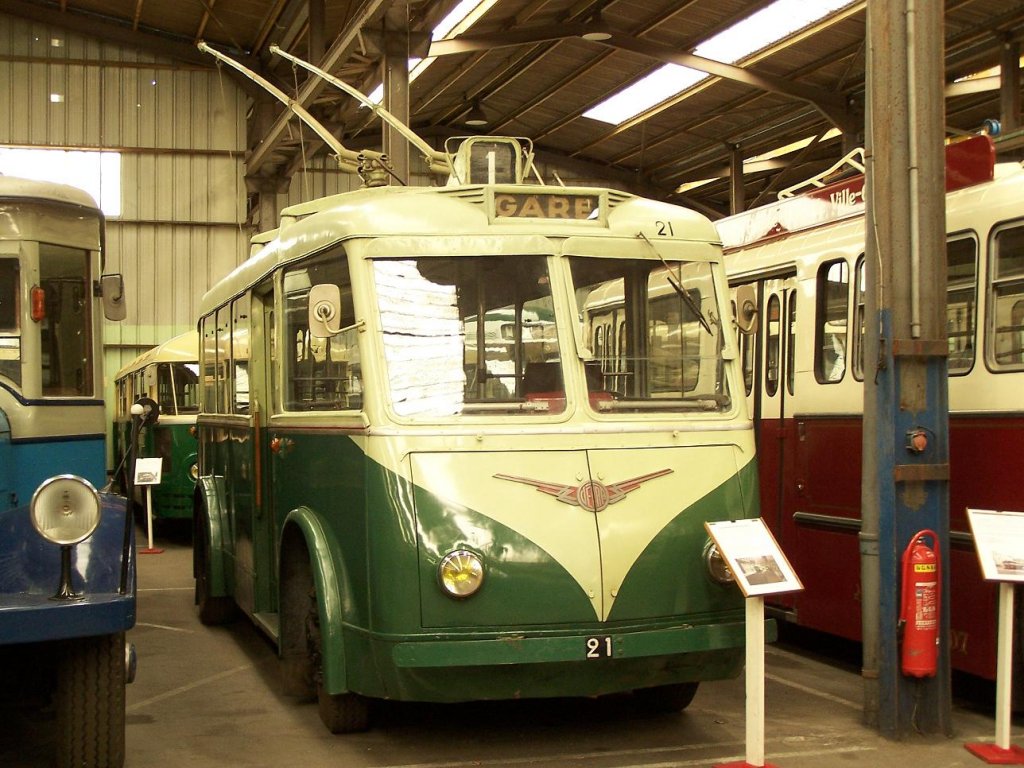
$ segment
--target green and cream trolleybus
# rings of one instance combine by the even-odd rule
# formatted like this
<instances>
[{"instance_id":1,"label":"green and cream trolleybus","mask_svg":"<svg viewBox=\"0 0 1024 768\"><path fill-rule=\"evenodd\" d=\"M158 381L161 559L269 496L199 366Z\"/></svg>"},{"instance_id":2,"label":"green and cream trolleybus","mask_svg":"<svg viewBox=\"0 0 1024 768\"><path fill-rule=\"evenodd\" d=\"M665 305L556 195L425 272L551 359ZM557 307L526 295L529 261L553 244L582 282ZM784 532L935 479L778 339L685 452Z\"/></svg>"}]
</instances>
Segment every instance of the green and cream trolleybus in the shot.
<instances>
[{"instance_id":1,"label":"green and cream trolleybus","mask_svg":"<svg viewBox=\"0 0 1024 768\"><path fill-rule=\"evenodd\" d=\"M144 396L158 404L159 420L140 431L139 457L162 458L161 482L153 490L153 514L156 519L191 518L194 483L198 475L195 420L199 407L198 333L192 330L170 339L142 353L118 372L115 378L115 409L113 434L115 466L125 465L124 457L130 444L132 429L131 405Z\"/></svg>"},{"instance_id":2,"label":"green and cream trolleybus","mask_svg":"<svg viewBox=\"0 0 1024 768\"><path fill-rule=\"evenodd\" d=\"M256 237L251 258L209 291L201 302L200 474L195 503L195 587L202 621L221 622L239 608L276 641L289 689L319 702L320 718L335 733L368 726L368 700L446 701L600 695L631 690L642 707L680 710L690 702L699 682L735 676L743 666L743 599L706 535L703 522L757 516L753 427L747 412L719 240L710 222L689 210L607 189L524 184L533 153L526 140L473 136L451 152L452 179L446 186L366 188L286 208L276 231ZM620 341L613 361L594 352L609 347L602 335L611 327Z\"/></svg>"}]
</instances>

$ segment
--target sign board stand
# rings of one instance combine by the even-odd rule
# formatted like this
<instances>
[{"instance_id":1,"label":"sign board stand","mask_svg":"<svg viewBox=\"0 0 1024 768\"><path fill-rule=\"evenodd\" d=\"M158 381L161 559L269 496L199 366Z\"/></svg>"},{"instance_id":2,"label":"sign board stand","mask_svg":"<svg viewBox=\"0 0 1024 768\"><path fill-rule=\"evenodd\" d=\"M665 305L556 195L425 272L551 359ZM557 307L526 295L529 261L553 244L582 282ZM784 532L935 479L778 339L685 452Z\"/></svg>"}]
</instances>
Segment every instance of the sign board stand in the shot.
<instances>
[{"instance_id":1,"label":"sign board stand","mask_svg":"<svg viewBox=\"0 0 1024 768\"><path fill-rule=\"evenodd\" d=\"M145 486L146 500L147 538L148 548L138 550L139 554L159 554L163 552L163 548L154 548L153 541L152 487L161 483L162 465L163 461L160 457L154 458L141 458L136 460L134 482L135 486Z\"/></svg>"},{"instance_id":2,"label":"sign board stand","mask_svg":"<svg viewBox=\"0 0 1024 768\"><path fill-rule=\"evenodd\" d=\"M777 768L764 762L764 684L765 674L764 595L788 592L802 589L801 583L762 519L705 523L705 527L730 569L745 598L746 664L745 675L746 715L746 761L716 764L714 768Z\"/></svg>"},{"instance_id":3,"label":"sign board stand","mask_svg":"<svg viewBox=\"0 0 1024 768\"><path fill-rule=\"evenodd\" d=\"M967 512L985 580L999 581L995 731L995 743L966 743L965 748L986 763L998 765L1024 765L1024 749L1010 744L1012 659L1012 646L1014 615L1014 582L1024 582L1024 550L1018 552L1011 543L1024 541L1024 513L967 509Z\"/></svg>"}]
</instances>

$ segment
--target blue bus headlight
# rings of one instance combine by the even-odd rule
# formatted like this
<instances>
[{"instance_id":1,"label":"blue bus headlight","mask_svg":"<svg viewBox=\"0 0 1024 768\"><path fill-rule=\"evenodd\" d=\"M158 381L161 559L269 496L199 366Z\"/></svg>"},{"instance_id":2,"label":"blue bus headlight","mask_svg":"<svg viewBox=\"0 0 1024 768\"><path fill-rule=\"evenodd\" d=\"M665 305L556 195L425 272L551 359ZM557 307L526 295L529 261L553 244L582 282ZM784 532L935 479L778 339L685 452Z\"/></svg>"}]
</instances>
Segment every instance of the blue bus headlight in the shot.
<instances>
[{"instance_id":1,"label":"blue bus headlight","mask_svg":"<svg viewBox=\"0 0 1024 768\"><path fill-rule=\"evenodd\" d=\"M99 524L101 513L100 497L94 486L85 479L72 475L58 475L45 480L36 490L31 500L30 513L32 523L37 532L49 541L62 546L69 546L82 541L90 536Z\"/></svg>"},{"instance_id":2,"label":"blue bus headlight","mask_svg":"<svg viewBox=\"0 0 1024 768\"><path fill-rule=\"evenodd\" d=\"M470 596L478 590L482 584L484 576L483 564L479 556L472 552L460 549L448 553L442 560L438 568L438 578L440 586L452 598L465 598Z\"/></svg>"}]
</instances>

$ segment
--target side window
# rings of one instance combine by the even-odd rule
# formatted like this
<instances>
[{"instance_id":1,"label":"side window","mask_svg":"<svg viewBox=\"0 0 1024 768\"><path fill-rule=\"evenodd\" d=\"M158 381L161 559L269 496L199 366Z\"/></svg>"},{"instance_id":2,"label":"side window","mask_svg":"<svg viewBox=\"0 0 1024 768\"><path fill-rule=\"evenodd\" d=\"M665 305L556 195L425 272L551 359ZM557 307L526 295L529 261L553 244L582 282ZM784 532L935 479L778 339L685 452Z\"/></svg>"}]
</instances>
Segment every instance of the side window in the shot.
<instances>
[{"instance_id":1,"label":"side window","mask_svg":"<svg viewBox=\"0 0 1024 768\"><path fill-rule=\"evenodd\" d=\"M238 414L248 414L250 401L249 386L250 328L250 301L249 294L245 294L232 302L232 316L233 330L232 339L233 385L232 412Z\"/></svg>"},{"instance_id":2,"label":"side window","mask_svg":"<svg viewBox=\"0 0 1024 768\"><path fill-rule=\"evenodd\" d=\"M793 395L795 383L796 317L797 296L795 290L788 292L788 303L786 353L786 381L787 391L789 395Z\"/></svg>"},{"instance_id":3,"label":"side window","mask_svg":"<svg viewBox=\"0 0 1024 768\"><path fill-rule=\"evenodd\" d=\"M780 329L781 313L779 295L774 294L770 297L767 307L765 389L766 394L771 397L777 393L779 384L780 345L781 336Z\"/></svg>"},{"instance_id":4,"label":"side window","mask_svg":"<svg viewBox=\"0 0 1024 768\"><path fill-rule=\"evenodd\" d=\"M977 241L972 237L963 237L950 240L947 245L947 283L946 326L948 342L948 371L950 375L962 375L968 373L974 365L976 345L975 339L977 288Z\"/></svg>"},{"instance_id":5,"label":"side window","mask_svg":"<svg viewBox=\"0 0 1024 768\"><path fill-rule=\"evenodd\" d=\"M19 264L17 259L4 258L0 260L0 375L12 380L16 385L21 385L19 301L20 286L19 275Z\"/></svg>"},{"instance_id":6,"label":"side window","mask_svg":"<svg viewBox=\"0 0 1024 768\"><path fill-rule=\"evenodd\" d=\"M284 400L285 410L341 410L362 408L361 364L348 264L344 251L336 250L292 267L284 271L283 290L285 319L283 325ZM341 303L336 323L340 331L332 337L324 339L312 337L308 325L308 296L312 285L331 283L340 287Z\"/></svg>"},{"instance_id":7,"label":"side window","mask_svg":"<svg viewBox=\"0 0 1024 768\"><path fill-rule=\"evenodd\" d=\"M854 348L852 371L854 378L859 381L864 381L864 353L866 326L866 275L865 258L863 254L857 260L855 268L855 280L856 288L853 324L854 336L853 340Z\"/></svg>"},{"instance_id":8,"label":"side window","mask_svg":"<svg viewBox=\"0 0 1024 768\"><path fill-rule=\"evenodd\" d=\"M821 264L817 278L816 337L815 374L819 383L838 383L845 375L848 337L847 324L849 297L849 267L845 260L841 259Z\"/></svg>"},{"instance_id":9,"label":"side window","mask_svg":"<svg viewBox=\"0 0 1024 768\"><path fill-rule=\"evenodd\" d=\"M208 413L215 413L217 409L217 385L216 380L217 346L216 324L213 314L202 319L202 377L203 383L202 410Z\"/></svg>"},{"instance_id":10,"label":"side window","mask_svg":"<svg viewBox=\"0 0 1024 768\"><path fill-rule=\"evenodd\" d=\"M216 311L216 356L217 404L216 413L230 413L231 390L233 378L230 368L231 334L230 312L228 306L223 306Z\"/></svg>"},{"instance_id":11,"label":"side window","mask_svg":"<svg viewBox=\"0 0 1024 768\"><path fill-rule=\"evenodd\" d=\"M1019 225L996 232L992 248L992 259L989 318L988 326L990 339L989 343L992 365L997 370L1024 370L1024 227Z\"/></svg>"}]
</instances>

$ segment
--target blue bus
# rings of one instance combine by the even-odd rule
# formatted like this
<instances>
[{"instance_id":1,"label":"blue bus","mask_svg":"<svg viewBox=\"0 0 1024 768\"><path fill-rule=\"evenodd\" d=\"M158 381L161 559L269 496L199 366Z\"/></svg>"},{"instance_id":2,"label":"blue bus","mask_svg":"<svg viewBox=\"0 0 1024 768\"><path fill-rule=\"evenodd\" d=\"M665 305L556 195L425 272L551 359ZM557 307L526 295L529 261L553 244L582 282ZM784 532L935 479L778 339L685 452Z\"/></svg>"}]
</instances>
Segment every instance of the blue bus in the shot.
<instances>
[{"instance_id":1,"label":"blue bus","mask_svg":"<svg viewBox=\"0 0 1024 768\"><path fill-rule=\"evenodd\" d=\"M103 275L104 217L90 196L74 187L0 176L0 564L0 664L5 680L18 679L22 691L45 689L56 714L56 765L61 766L121 766L124 761L124 719L125 685L133 675L134 654L124 635L135 623L135 562L133 531L124 498L97 491L105 484L105 432L101 339L103 318L124 318L123 283L120 275Z\"/></svg>"}]
</instances>

